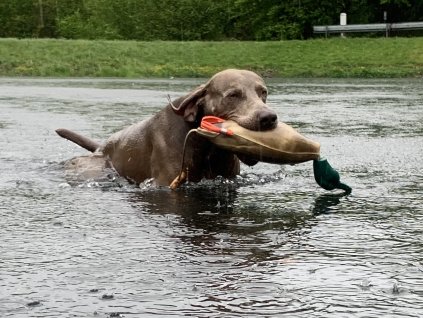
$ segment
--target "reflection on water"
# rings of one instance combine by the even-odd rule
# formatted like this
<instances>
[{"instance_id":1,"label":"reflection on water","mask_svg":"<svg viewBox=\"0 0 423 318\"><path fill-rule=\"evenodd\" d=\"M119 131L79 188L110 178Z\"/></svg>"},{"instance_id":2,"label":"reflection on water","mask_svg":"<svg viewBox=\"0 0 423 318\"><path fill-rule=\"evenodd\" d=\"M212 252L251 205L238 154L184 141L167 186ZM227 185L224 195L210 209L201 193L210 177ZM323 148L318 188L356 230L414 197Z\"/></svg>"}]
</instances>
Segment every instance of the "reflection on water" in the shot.
<instances>
[{"instance_id":1,"label":"reflection on water","mask_svg":"<svg viewBox=\"0 0 423 318\"><path fill-rule=\"evenodd\" d=\"M187 185L176 191L152 187L149 181L137 188L118 178L72 182L65 178L62 161L86 152L57 137L53 129L67 127L101 140L123 126L149 116L165 105L167 92L176 98L202 81L198 80L122 80L12 79L2 78L0 82L0 226L0 314L5 317L128 317L151 316L237 317L250 316L279 317L419 317L423 315L423 247L422 243L423 123L421 80L269 80L269 104L276 110L280 118L298 128L302 133L321 142L323 154L341 174L342 180L353 187L352 195L324 191L315 184L310 163L284 167L261 163L252 168L243 166L243 173L235 180L220 179Z\"/></svg>"},{"instance_id":2,"label":"reflection on water","mask_svg":"<svg viewBox=\"0 0 423 318\"><path fill-rule=\"evenodd\" d=\"M346 194L323 194L316 198L313 209L313 214L316 215L327 213L331 212L333 208L341 202L340 198L341 199Z\"/></svg>"}]
</instances>

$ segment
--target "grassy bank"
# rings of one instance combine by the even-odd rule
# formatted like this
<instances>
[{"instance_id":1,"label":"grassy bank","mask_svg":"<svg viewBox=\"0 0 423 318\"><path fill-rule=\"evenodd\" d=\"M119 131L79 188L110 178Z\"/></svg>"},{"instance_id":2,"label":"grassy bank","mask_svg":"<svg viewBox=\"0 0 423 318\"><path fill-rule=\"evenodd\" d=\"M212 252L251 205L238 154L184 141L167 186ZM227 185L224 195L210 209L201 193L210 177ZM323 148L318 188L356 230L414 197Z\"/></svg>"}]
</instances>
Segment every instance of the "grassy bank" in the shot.
<instances>
[{"instance_id":1,"label":"grassy bank","mask_svg":"<svg viewBox=\"0 0 423 318\"><path fill-rule=\"evenodd\" d=\"M0 39L0 76L103 77L189 77L208 76L224 68L245 68L254 70L266 76L283 77L418 77L423 76L423 38L351 38L345 39L334 38L303 41L259 42L153 42L61 40Z\"/></svg>"}]
</instances>

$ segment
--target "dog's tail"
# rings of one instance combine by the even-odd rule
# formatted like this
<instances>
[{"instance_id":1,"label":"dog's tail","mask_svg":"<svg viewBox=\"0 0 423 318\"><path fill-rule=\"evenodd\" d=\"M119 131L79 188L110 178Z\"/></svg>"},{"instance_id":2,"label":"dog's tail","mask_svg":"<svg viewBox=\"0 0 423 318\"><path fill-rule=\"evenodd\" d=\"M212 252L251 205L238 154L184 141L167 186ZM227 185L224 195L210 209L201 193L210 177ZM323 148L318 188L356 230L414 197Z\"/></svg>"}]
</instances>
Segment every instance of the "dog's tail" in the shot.
<instances>
[{"instance_id":1,"label":"dog's tail","mask_svg":"<svg viewBox=\"0 0 423 318\"><path fill-rule=\"evenodd\" d=\"M89 151L94 152L100 147L99 143L91 139L78 134L72 131L65 129L61 128L56 130L56 133L60 136L75 143Z\"/></svg>"}]
</instances>

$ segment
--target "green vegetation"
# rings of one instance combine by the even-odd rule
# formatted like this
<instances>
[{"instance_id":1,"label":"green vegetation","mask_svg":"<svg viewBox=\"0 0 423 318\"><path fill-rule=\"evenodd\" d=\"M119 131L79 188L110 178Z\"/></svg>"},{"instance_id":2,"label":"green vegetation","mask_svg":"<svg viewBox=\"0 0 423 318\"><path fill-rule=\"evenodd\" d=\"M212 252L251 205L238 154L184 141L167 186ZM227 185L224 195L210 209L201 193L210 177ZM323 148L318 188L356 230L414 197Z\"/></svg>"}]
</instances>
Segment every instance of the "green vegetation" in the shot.
<instances>
[{"instance_id":1,"label":"green vegetation","mask_svg":"<svg viewBox=\"0 0 423 318\"><path fill-rule=\"evenodd\" d=\"M222 42L184 42L156 41L150 42L122 41L54 40L0 39L0 76L100 77L205 77L225 68L244 68L253 70L265 76L282 77L414 77L423 76L423 38L333 38L328 39L257 42L226 41Z\"/></svg>"},{"instance_id":2,"label":"green vegetation","mask_svg":"<svg viewBox=\"0 0 423 318\"><path fill-rule=\"evenodd\" d=\"M176 40L180 41L199 40L272 40L305 39L312 36L312 25L338 24L341 11L348 13L348 24L383 22L384 11L387 11L387 22L423 21L423 0L417 0L285 0L281 1L269 0L71 0L1 0L0 5L0 37L23 38L33 37L45 38L136 40Z\"/></svg>"}]
</instances>

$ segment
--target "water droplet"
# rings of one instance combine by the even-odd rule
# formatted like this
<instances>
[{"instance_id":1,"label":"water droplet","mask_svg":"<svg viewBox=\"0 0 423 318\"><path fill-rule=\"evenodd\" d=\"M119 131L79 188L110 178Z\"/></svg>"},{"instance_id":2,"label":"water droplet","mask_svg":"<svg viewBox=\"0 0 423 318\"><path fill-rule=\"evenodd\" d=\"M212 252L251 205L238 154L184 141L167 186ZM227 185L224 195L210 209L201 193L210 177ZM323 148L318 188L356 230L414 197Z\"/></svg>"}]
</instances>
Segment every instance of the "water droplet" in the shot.
<instances>
[{"instance_id":1,"label":"water droplet","mask_svg":"<svg viewBox=\"0 0 423 318\"><path fill-rule=\"evenodd\" d=\"M400 289L397 283L395 281L393 285L392 292L394 294L398 294L400 293Z\"/></svg>"},{"instance_id":2,"label":"water droplet","mask_svg":"<svg viewBox=\"0 0 423 318\"><path fill-rule=\"evenodd\" d=\"M28 303L27 302L27 306L31 307L41 305L41 302L39 301L33 301Z\"/></svg>"},{"instance_id":3,"label":"water droplet","mask_svg":"<svg viewBox=\"0 0 423 318\"><path fill-rule=\"evenodd\" d=\"M366 290L371 289L369 288L373 286L367 278L366 278L362 280L360 286L363 290Z\"/></svg>"},{"instance_id":4,"label":"water droplet","mask_svg":"<svg viewBox=\"0 0 423 318\"><path fill-rule=\"evenodd\" d=\"M110 294L103 294L102 297L102 299L109 300L114 298L114 295Z\"/></svg>"}]
</instances>

